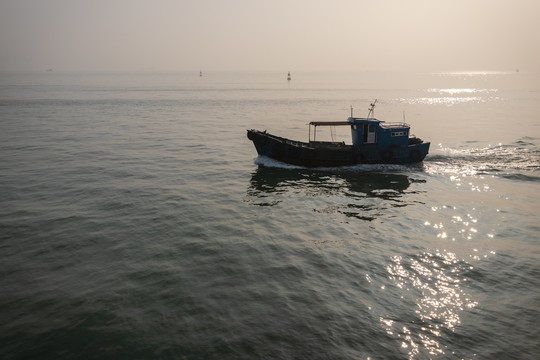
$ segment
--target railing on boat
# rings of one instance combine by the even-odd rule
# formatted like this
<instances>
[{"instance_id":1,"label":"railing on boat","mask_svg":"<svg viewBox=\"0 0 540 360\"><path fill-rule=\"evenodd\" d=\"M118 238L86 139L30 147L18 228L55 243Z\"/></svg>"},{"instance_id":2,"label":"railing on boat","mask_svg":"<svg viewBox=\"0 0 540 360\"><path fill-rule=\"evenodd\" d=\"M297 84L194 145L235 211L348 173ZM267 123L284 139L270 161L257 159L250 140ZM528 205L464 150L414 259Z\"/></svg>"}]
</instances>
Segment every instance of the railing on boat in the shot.
<instances>
[{"instance_id":1,"label":"railing on boat","mask_svg":"<svg viewBox=\"0 0 540 360\"><path fill-rule=\"evenodd\" d=\"M402 122L381 122L380 125L383 128L410 128L410 125L406 123Z\"/></svg>"}]
</instances>

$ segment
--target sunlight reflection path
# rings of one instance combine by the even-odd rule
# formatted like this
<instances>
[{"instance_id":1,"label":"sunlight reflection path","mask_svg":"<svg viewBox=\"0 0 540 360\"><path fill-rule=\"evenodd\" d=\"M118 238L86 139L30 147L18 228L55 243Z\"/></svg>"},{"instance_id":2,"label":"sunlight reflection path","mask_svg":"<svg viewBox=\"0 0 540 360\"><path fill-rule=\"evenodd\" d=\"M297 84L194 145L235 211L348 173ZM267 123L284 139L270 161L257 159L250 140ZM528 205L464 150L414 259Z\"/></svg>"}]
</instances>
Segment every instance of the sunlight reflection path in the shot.
<instances>
[{"instance_id":1,"label":"sunlight reflection path","mask_svg":"<svg viewBox=\"0 0 540 360\"><path fill-rule=\"evenodd\" d=\"M459 260L455 254L445 250L430 253L426 252L420 255L407 259L400 256L394 256L387 269L390 278L396 287L408 292L419 295L414 300L417 307L415 311L420 321L420 326L400 324L388 319L379 319L389 335L396 334L401 340L401 347L407 350L411 358L420 352L419 346L423 346L432 355L446 354L439 341L443 331L454 331L455 327L461 324L461 314L465 311L475 307L479 304L463 289L462 284L466 279L463 273L473 269L471 265Z\"/></svg>"}]
</instances>

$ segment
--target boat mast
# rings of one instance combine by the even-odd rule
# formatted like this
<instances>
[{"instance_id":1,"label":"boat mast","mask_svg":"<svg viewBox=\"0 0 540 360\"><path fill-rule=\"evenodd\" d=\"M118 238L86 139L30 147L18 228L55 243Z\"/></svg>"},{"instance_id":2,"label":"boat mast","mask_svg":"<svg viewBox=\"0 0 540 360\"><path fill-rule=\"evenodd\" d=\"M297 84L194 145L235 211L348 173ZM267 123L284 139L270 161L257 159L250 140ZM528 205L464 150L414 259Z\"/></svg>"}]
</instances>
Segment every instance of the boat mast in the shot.
<instances>
[{"instance_id":1,"label":"boat mast","mask_svg":"<svg viewBox=\"0 0 540 360\"><path fill-rule=\"evenodd\" d=\"M374 118L374 109L377 102L377 100L376 98L374 102L370 104L370 106L367 118L369 119L370 117L371 114L372 118Z\"/></svg>"}]
</instances>

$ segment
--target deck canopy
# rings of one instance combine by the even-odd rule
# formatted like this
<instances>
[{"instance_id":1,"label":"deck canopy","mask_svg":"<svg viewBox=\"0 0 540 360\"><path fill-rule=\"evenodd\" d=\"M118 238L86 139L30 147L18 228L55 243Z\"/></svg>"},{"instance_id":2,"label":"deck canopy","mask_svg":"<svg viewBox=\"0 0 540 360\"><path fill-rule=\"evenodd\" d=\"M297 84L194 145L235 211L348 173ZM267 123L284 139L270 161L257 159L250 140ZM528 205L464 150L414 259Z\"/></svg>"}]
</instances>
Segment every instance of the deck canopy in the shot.
<instances>
[{"instance_id":1,"label":"deck canopy","mask_svg":"<svg viewBox=\"0 0 540 360\"><path fill-rule=\"evenodd\" d=\"M309 125L318 126L338 126L353 125L351 122L347 121L312 121L314 122L310 122Z\"/></svg>"},{"instance_id":2,"label":"deck canopy","mask_svg":"<svg viewBox=\"0 0 540 360\"><path fill-rule=\"evenodd\" d=\"M354 124L348 121L313 121L309 123L309 142L311 142L311 126L314 126L314 130L313 132L314 136L314 140L312 141L316 141L316 134L317 126L350 126L354 125Z\"/></svg>"}]
</instances>

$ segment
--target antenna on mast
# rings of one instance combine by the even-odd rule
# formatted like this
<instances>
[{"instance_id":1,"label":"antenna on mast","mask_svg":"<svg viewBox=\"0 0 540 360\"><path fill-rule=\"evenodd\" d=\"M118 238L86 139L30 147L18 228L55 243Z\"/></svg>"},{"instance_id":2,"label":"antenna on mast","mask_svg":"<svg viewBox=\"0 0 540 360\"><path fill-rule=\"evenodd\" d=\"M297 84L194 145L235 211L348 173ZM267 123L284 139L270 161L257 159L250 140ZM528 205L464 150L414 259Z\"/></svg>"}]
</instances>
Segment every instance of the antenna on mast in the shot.
<instances>
[{"instance_id":1,"label":"antenna on mast","mask_svg":"<svg viewBox=\"0 0 540 360\"><path fill-rule=\"evenodd\" d=\"M373 103L370 104L370 106L367 118L370 118L370 114L373 118L374 116L374 109L377 102L377 99L375 99Z\"/></svg>"}]
</instances>

